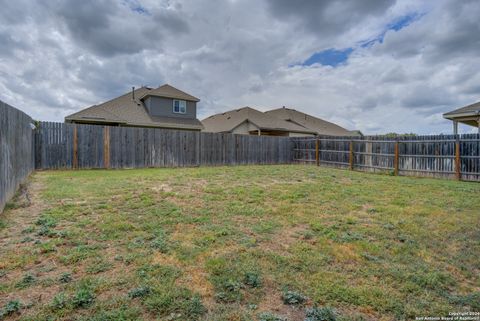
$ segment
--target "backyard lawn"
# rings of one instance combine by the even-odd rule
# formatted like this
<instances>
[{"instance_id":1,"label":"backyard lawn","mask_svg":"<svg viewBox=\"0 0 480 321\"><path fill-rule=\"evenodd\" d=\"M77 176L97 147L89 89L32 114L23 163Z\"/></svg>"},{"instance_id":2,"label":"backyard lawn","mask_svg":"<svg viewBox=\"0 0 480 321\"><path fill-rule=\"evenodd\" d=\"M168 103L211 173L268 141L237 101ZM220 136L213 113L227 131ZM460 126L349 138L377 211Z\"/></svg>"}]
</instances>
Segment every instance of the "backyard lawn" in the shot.
<instances>
[{"instance_id":1,"label":"backyard lawn","mask_svg":"<svg viewBox=\"0 0 480 321\"><path fill-rule=\"evenodd\" d=\"M462 311L480 311L480 184L473 183L369 174L304 165L285 165L131 170L49 171L34 173L26 187L0 216L0 319L45 320L259 320L263 321L296 320L411 320L418 316L439 316Z\"/></svg>"}]
</instances>

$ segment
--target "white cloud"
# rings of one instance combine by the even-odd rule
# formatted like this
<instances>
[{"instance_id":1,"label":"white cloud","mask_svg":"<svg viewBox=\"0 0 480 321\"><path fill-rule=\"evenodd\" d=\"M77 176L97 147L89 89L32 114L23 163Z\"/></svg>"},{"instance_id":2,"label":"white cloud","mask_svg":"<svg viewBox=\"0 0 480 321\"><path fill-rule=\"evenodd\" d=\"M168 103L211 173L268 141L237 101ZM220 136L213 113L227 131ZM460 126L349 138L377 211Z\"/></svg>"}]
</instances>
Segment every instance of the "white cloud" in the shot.
<instances>
[{"instance_id":1,"label":"white cloud","mask_svg":"<svg viewBox=\"0 0 480 321\"><path fill-rule=\"evenodd\" d=\"M370 1L359 6L357 1L345 1L340 5L335 1L256 1L252 0L234 1L112 1L105 0L86 5L77 1L4 3L0 17L0 98L25 111L37 119L61 121L65 115L128 91L131 86L147 85L156 86L167 82L201 98L199 117L247 105L264 109L282 106L291 106L335 122L350 129L359 129L366 133L403 132L434 133L451 132L451 124L441 117L441 113L478 100L480 95L480 62L477 58L480 47L480 5L474 1ZM334 68L320 65L288 67L324 49L356 47L346 64ZM378 37L392 21L412 13L424 14L419 20L398 31L387 31L384 41L367 48L359 48L357 43Z\"/></svg>"}]
</instances>

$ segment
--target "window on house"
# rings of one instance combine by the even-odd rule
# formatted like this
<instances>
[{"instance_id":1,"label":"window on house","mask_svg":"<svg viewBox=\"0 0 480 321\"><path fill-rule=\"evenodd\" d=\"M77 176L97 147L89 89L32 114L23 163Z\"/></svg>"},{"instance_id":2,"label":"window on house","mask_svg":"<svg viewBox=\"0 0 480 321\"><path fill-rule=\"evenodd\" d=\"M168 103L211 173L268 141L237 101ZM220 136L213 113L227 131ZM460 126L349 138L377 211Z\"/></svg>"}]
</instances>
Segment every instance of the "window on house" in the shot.
<instances>
[{"instance_id":1,"label":"window on house","mask_svg":"<svg viewBox=\"0 0 480 321\"><path fill-rule=\"evenodd\" d=\"M173 100L173 112L176 113L182 113L182 114L186 113L186 101L184 100Z\"/></svg>"}]
</instances>

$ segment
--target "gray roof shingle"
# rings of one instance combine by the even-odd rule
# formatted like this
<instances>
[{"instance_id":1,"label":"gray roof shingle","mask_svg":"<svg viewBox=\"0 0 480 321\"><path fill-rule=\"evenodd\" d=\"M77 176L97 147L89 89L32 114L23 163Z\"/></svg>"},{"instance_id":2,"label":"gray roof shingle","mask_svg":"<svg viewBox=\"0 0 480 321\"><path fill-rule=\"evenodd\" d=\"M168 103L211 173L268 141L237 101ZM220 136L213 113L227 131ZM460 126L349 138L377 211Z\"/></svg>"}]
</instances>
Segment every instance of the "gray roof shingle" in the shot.
<instances>
[{"instance_id":1,"label":"gray roof shingle","mask_svg":"<svg viewBox=\"0 0 480 321\"><path fill-rule=\"evenodd\" d=\"M166 84L154 89L152 89L147 92L141 97L139 98L142 100L147 97L150 96L166 97L167 98L179 99L191 101L198 102L201 100L197 98L182 91L167 84Z\"/></svg>"},{"instance_id":2,"label":"gray roof shingle","mask_svg":"<svg viewBox=\"0 0 480 321\"><path fill-rule=\"evenodd\" d=\"M479 114L480 114L480 102L477 102L464 107L462 107L457 109L443 114L444 117L447 118L458 115L469 114L474 114L472 115Z\"/></svg>"},{"instance_id":3,"label":"gray roof shingle","mask_svg":"<svg viewBox=\"0 0 480 321\"><path fill-rule=\"evenodd\" d=\"M293 109L283 107L265 112L265 114L279 118L283 120L298 124L302 126L311 130L320 135L341 136L358 136L360 132L356 131L350 131L342 127L335 124L313 116L304 113Z\"/></svg>"},{"instance_id":4,"label":"gray roof shingle","mask_svg":"<svg viewBox=\"0 0 480 321\"><path fill-rule=\"evenodd\" d=\"M311 134L314 134L315 132L300 125L285 121L276 117L271 117L265 113L249 107L244 107L242 108L219 114L213 115L203 120L202 123L204 126L204 131L211 132L229 132L239 125L248 120L262 130L270 130L291 132Z\"/></svg>"},{"instance_id":5,"label":"gray roof shingle","mask_svg":"<svg viewBox=\"0 0 480 321\"><path fill-rule=\"evenodd\" d=\"M198 99L183 92L169 85L165 85L155 89L143 87L134 90L134 95L135 99L132 99L132 91L123 95L101 104L92 106L65 117L65 121L70 122L74 121L81 122L116 123L133 126L190 129L200 130L204 127L198 119L190 119L170 117L154 117L150 116L143 104L142 98L147 97L152 91L154 96L159 96L163 93L167 94L166 98L174 98L197 101Z\"/></svg>"}]
</instances>

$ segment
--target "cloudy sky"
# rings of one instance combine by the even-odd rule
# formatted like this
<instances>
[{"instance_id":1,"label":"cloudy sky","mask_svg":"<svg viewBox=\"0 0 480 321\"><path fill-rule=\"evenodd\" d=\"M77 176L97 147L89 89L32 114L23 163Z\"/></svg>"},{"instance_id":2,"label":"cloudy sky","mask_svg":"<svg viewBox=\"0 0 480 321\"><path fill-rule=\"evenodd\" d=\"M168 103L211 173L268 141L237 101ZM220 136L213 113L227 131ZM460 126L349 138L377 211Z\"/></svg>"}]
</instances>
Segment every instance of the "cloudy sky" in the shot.
<instances>
[{"instance_id":1,"label":"cloudy sky","mask_svg":"<svg viewBox=\"0 0 480 321\"><path fill-rule=\"evenodd\" d=\"M0 99L26 112L36 119L62 121L64 116L96 103L107 100L129 91L131 86L171 84L200 98L199 119L215 113L244 106L258 107L261 111L285 105L337 123L349 129L357 129L369 134L390 132L451 133L451 124L442 118L442 113L480 100L480 2L476 0L397 0L346 0L342 1L326 0L119 0L84 1L68 0L34 1L30 0L0 0ZM473 127L462 126L463 133L473 131Z\"/></svg>"}]
</instances>

